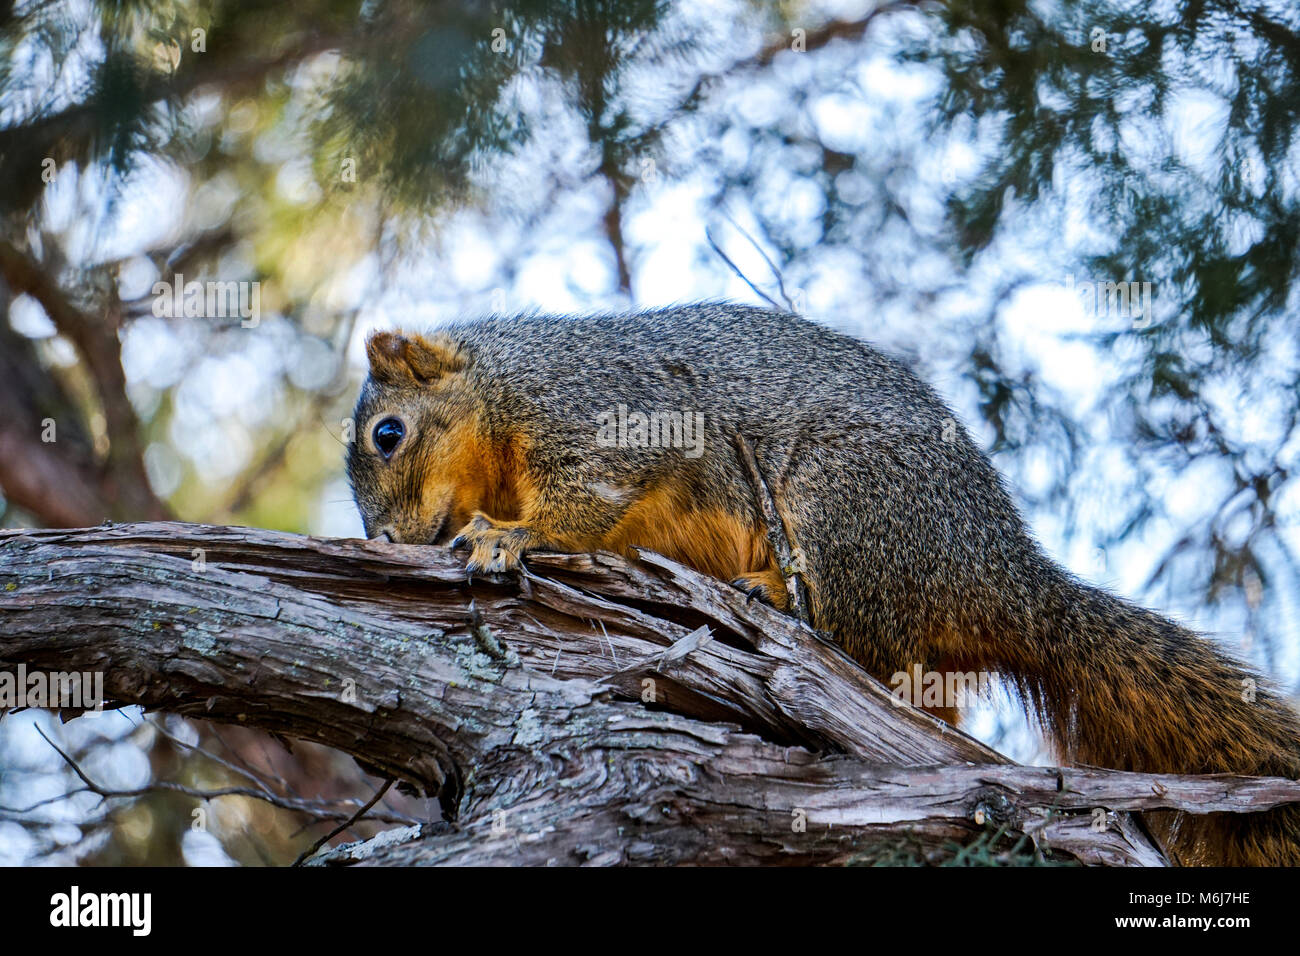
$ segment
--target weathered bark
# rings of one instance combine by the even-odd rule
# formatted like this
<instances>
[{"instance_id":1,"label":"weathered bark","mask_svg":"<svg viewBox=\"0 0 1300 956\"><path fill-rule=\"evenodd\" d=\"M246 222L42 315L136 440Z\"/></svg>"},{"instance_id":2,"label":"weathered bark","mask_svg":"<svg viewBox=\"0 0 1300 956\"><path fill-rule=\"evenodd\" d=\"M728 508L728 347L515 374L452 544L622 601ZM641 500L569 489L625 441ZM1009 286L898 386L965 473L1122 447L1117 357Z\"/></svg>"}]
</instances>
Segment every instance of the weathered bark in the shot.
<instances>
[{"instance_id":1,"label":"weathered bark","mask_svg":"<svg viewBox=\"0 0 1300 956\"><path fill-rule=\"evenodd\" d=\"M1296 782L1253 778L1152 776L1096 770L1021 767L916 709L898 707L885 689L804 625L653 553L632 564L611 555L536 555L523 577L467 580L460 560L445 549L309 537L246 529L159 523L78 530L0 533L0 669L103 670L105 691L112 700L258 728L336 746L406 785L439 795L449 823L395 832L318 857L335 862L839 863L905 844L922 857L996 827L1087 863L1162 865L1163 856L1128 811L1170 807L1197 813L1263 809L1300 799Z\"/></svg>"}]
</instances>

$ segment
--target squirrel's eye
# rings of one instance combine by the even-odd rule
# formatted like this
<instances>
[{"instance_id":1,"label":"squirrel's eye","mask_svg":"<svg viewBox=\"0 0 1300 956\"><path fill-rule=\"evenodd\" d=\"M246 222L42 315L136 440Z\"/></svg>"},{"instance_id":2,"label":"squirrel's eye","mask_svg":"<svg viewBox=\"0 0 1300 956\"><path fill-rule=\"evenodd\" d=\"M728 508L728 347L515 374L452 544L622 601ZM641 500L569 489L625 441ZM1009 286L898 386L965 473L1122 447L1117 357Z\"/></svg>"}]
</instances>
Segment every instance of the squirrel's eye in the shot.
<instances>
[{"instance_id":1,"label":"squirrel's eye","mask_svg":"<svg viewBox=\"0 0 1300 956\"><path fill-rule=\"evenodd\" d=\"M390 457L404 436L405 432L404 426L401 421L395 418L386 418L375 425L373 432L373 439L375 445L386 459Z\"/></svg>"}]
</instances>

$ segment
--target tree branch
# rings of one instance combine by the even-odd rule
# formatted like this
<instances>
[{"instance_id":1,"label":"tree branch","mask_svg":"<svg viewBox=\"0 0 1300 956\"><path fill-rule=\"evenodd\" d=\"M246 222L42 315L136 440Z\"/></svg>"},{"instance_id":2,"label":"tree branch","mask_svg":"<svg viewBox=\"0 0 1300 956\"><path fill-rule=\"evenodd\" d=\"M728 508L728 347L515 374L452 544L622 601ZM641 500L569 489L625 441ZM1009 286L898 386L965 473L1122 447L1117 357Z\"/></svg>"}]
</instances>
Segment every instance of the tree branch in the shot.
<instances>
[{"instance_id":1,"label":"tree branch","mask_svg":"<svg viewBox=\"0 0 1300 956\"><path fill-rule=\"evenodd\" d=\"M101 318L88 315L70 301L52 277L13 244L0 240L0 274L15 293L27 293L39 302L52 322L75 346L85 363L104 414L109 440L109 453L102 472L105 502L113 503L113 517L156 519L167 516L167 509L152 492L145 469L137 417L128 397L116 322L111 314Z\"/></svg>"},{"instance_id":2,"label":"tree branch","mask_svg":"<svg viewBox=\"0 0 1300 956\"><path fill-rule=\"evenodd\" d=\"M33 342L11 328L7 322L0 322L0 486L6 499L47 525L60 526L94 524L111 514L111 507L105 496L100 473L89 438L79 426L77 407L60 382L39 362ZM46 419L55 420L57 441L42 441ZM0 285L0 311L4 306L7 289Z\"/></svg>"},{"instance_id":3,"label":"tree branch","mask_svg":"<svg viewBox=\"0 0 1300 956\"><path fill-rule=\"evenodd\" d=\"M1296 782L1229 777L1179 777L1021 767L916 709L898 707L887 691L804 625L725 586L647 551L633 564L611 555L536 555L522 577L467 580L459 561L445 549L298 536L257 530L160 523L79 530L0 533L0 670L102 671L110 699L321 742L352 754L372 772L439 796L449 823L388 832L360 845L324 852L315 862L843 863L907 843L929 856L994 829L1087 863L1162 864L1161 852L1126 811L1169 807L1193 812L1252 811L1300 799Z\"/></svg>"}]
</instances>

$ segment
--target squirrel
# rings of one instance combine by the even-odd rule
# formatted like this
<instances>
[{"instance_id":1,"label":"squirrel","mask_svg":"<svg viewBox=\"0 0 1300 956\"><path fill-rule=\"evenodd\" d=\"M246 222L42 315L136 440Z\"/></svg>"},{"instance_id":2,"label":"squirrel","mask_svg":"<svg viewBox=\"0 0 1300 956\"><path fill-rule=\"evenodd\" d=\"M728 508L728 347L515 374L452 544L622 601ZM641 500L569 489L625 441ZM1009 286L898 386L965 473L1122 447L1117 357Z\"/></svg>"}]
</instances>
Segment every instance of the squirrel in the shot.
<instances>
[{"instance_id":1,"label":"squirrel","mask_svg":"<svg viewBox=\"0 0 1300 956\"><path fill-rule=\"evenodd\" d=\"M369 374L358 399L347 471L368 537L469 548L469 571L503 572L518 568L527 552L651 549L786 609L791 600L753 489L736 451L736 435L749 442L792 546L798 548L810 620L878 680L909 670L995 673L1010 683L1065 762L1156 773L1229 773L1300 778L1300 716L1264 680L1191 630L1079 580L1054 562L1033 539L997 472L937 393L900 363L856 339L799 316L736 305L704 304L617 315L491 317L422 334L383 330L367 339ZM1147 815L1173 861L1185 864L1300 865L1300 806L1249 814Z\"/></svg>"}]
</instances>

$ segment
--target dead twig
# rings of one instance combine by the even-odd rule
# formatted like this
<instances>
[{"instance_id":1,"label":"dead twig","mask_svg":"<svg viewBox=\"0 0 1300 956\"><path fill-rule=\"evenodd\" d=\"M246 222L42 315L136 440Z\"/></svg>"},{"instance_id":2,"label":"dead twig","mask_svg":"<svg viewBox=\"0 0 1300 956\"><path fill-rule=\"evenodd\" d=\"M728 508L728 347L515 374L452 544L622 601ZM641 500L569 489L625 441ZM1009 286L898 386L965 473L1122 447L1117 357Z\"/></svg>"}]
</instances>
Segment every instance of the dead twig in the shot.
<instances>
[{"instance_id":1,"label":"dead twig","mask_svg":"<svg viewBox=\"0 0 1300 956\"><path fill-rule=\"evenodd\" d=\"M388 778L365 805L360 808L352 817L318 840L307 850L300 854L292 865L296 867L301 865L332 838L350 827L360 820L364 815L380 801L395 782L393 778Z\"/></svg>"},{"instance_id":2,"label":"dead twig","mask_svg":"<svg viewBox=\"0 0 1300 956\"><path fill-rule=\"evenodd\" d=\"M802 578L807 566L802 552L791 542L788 525L781 515L775 499L761 473L753 447L743 435L737 434L734 438L737 454L749 480L770 543L785 581L790 603L790 613L812 627L807 590Z\"/></svg>"},{"instance_id":3,"label":"dead twig","mask_svg":"<svg viewBox=\"0 0 1300 956\"><path fill-rule=\"evenodd\" d=\"M79 793L90 792L104 799L135 798L162 791L173 792L205 801L227 796L241 796L262 801L279 808L306 814L320 820L342 820L355 822L355 815L351 817L344 811L332 809L325 803L284 797L264 790L245 787L228 787L212 789L202 789L167 781L160 781L140 788L122 789L107 788L95 782L80 766L77 760L56 744L40 727L36 725L35 730L63 759L84 785L55 797L45 799L25 809L0 807L5 812L21 814L61 799L67 799ZM421 821L403 814L385 813L372 818L383 822L405 825L417 824Z\"/></svg>"}]
</instances>

